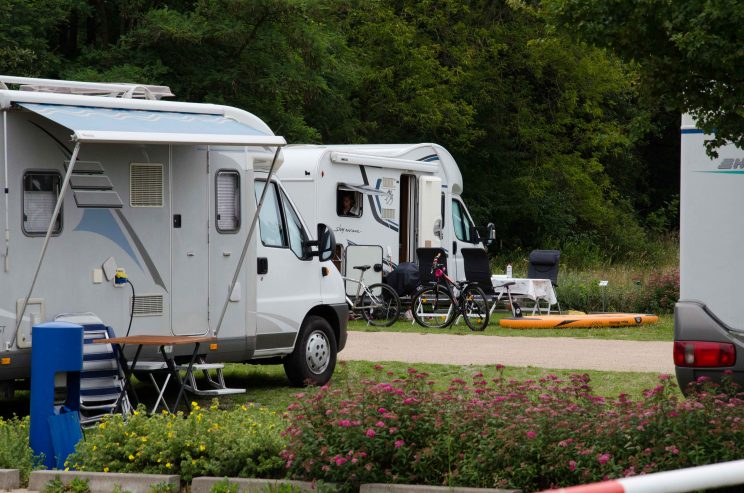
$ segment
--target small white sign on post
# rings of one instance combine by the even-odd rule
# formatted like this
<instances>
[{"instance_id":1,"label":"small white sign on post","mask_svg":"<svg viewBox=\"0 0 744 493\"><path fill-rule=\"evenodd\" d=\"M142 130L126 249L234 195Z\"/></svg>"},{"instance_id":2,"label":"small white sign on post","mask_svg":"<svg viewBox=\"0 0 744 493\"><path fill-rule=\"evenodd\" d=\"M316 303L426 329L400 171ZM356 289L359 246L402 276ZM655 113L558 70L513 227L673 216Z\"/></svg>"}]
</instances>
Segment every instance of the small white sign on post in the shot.
<instances>
[{"instance_id":1,"label":"small white sign on post","mask_svg":"<svg viewBox=\"0 0 744 493\"><path fill-rule=\"evenodd\" d=\"M601 289L602 297L602 307L603 313L605 310L605 289L603 288L606 288L608 284L608 280L600 280L598 284L598 285Z\"/></svg>"}]
</instances>

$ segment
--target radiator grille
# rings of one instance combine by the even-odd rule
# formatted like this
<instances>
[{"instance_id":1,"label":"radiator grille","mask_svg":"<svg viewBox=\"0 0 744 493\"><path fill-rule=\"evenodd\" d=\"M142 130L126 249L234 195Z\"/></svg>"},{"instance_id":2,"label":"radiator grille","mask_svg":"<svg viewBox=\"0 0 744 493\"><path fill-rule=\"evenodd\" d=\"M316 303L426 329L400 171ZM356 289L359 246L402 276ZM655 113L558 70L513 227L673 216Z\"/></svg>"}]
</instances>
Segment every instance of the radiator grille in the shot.
<instances>
[{"instance_id":1,"label":"radiator grille","mask_svg":"<svg viewBox=\"0 0 744 493\"><path fill-rule=\"evenodd\" d=\"M157 294L151 295L139 295L134 298L133 312L134 316L158 316L163 314L163 295Z\"/></svg>"},{"instance_id":2,"label":"radiator grille","mask_svg":"<svg viewBox=\"0 0 744 493\"><path fill-rule=\"evenodd\" d=\"M385 188L395 188L396 184L396 182L395 178L385 177L386 178L382 178L382 187Z\"/></svg>"},{"instance_id":3,"label":"radiator grille","mask_svg":"<svg viewBox=\"0 0 744 493\"><path fill-rule=\"evenodd\" d=\"M383 219L389 219L394 220L396 215L396 210L392 208L382 208L381 211L381 215Z\"/></svg>"},{"instance_id":4,"label":"radiator grille","mask_svg":"<svg viewBox=\"0 0 744 493\"><path fill-rule=\"evenodd\" d=\"M153 164L131 163L130 168L130 207L163 207L163 164Z\"/></svg>"}]
</instances>

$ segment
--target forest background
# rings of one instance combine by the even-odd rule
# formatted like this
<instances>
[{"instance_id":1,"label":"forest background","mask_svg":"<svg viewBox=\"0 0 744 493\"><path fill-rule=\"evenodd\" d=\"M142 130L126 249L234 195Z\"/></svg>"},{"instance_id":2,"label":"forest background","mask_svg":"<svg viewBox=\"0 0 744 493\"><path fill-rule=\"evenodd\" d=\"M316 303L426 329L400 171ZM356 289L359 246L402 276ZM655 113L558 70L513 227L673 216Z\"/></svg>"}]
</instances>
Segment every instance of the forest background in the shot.
<instances>
[{"instance_id":1,"label":"forest background","mask_svg":"<svg viewBox=\"0 0 744 493\"><path fill-rule=\"evenodd\" d=\"M168 84L180 100L234 105L256 114L291 143L351 143L436 142L446 147L458 161L465 180L465 198L478 225L495 222L498 238L495 254L549 247L593 252L607 262L645 255L678 229L680 113L689 108L664 92L676 84L673 74L661 80L636 46L647 40L651 51L663 49L669 38L653 38L654 18L668 14L658 7L672 2L547 0L543 2L461 0L315 0L5 0L0 7L0 74L79 80ZM623 8L630 9L622 20L601 13Z\"/></svg>"}]
</instances>

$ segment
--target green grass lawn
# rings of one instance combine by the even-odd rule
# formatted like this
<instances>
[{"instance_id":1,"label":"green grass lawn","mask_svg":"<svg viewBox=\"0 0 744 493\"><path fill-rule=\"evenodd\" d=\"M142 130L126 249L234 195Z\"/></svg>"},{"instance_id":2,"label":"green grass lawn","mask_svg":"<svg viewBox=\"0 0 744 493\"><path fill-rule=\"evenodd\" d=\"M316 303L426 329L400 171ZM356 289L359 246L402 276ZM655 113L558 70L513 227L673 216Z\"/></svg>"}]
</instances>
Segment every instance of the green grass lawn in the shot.
<instances>
[{"instance_id":1,"label":"green grass lawn","mask_svg":"<svg viewBox=\"0 0 744 493\"><path fill-rule=\"evenodd\" d=\"M226 408L249 403L267 407L278 412L284 411L298 392L314 392L313 388L300 389L289 387L281 365L264 366L241 364L227 364L225 374L228 386L248 389L246 393L219 398L220 406ZM343 388L354 386L363 379L387 381L405 374L410 367L429 373L438 388L445 388L454 377L469 381L474 373L481 372L489 379L499 375L494 365L468 365L412 364L397 362L379 362L384 369L380 371L375 369L376 362L339 362L331 384L336 387ZM507 367L502 371L506 379L538 379L551 373L563 378L576 373L587 373L591 378L591 384L597 394L608 397L624 393L638 398L644 390L656 387L659 375L653 373L557 370L529 367ZM13 401L0 400L0 417L28 414L29 395L28 391L18 393ZM155 401L155 393L151 386L138 383L135 387L141 399L149 404ZM188 400L194 400L203 406L211 403L212 398L195 398L191 395ZM171 391L168 402L173 402L175 395Z\"/></svg>"},{"instance_id":2,"label":"green grass lawn","mask_svg":"<svg viewBox=\"0 0 744 493\"><path fill-rule=\"evenodd\" d=\"M426 333L467 334L475 334L489 336L553 337L563 337L630 340L643 341L673 341L673 315L660 315L658 324L635 327L611 328L567 329L512 329L502 328L498 323L499 319L511 315L503 312L495 312L487 328L482 332L472 332L463 322L445 329L435 329L422 327L414 322L399 321L390 327L376 327L368 325L365 321L350 321L348 330L355 331L378 332L382 331L397 332Z\"/></svg>"},{"instance_id":3,"label":"green grass lawn","mask_svg":"<svg viewBox=\"0 0 744 493\"><path fill-rule=\"evenodd\" d=\"M289 388L281 366L258 366L233 364L226 367L225 373L228 386L248 388L246 393L220 399L222 405L231 406L249 403L266 406L276 410L284 410L298 392L313 392L313 388L305 389ZM340 362L337 367L331 385L342 388L350 387L364 379L386 381L403 375L412 367L430 374L437 387L445 388L453 378L461 378L467 381L477 372L482 372L486 378L495 378L499 374L494 365L469 365L413 364L397 362L379 362L384 369L380 371L375 369L376 362ZM658 375L653 373L637 372L621 372L557 370L529 367L508 367L503 370L506 379L537 379L549 374L553 374L563 378L576 373L587 373L591 378L592 385L598 395L609 397L624 393L637 397L645 390L655 387L658 382Z\"/></svg>"}]
</instances>

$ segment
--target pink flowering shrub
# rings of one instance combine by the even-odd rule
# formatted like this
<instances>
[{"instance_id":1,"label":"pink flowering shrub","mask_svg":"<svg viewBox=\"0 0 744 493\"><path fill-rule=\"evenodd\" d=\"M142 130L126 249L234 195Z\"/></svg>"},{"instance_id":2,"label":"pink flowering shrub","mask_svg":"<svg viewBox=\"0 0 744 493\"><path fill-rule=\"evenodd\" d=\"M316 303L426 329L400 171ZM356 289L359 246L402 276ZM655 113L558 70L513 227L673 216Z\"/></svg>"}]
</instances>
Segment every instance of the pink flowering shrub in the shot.
<instances>
[{"instance_id":1,"label":"pink flowering shrub","mask_svg":"<svg viewBox=\"0 0 744 493\"><path fill-rule=\"evenodd\" d=\"M482 487L508 487L531 491L741 458L744 452L744 396L727 387L727 391L700 381L694 398L680 398L667 377L662 375L659 385L635 401L624 395L609 399L594 395L587 375L573 375L566 381L550 375L536 381L507 381L500 377L489 381L476 373L469 382L455 378L445 391L434 390L427 374L411 369L406 377L385 382L365 381L357 388L341 390L325 387L291 405L288 414L291 424L285 432L289 444L282 453L288 473L294 478L341 483L350 489L361 483L383 482Z\"/></svg>"}]
</instances>

